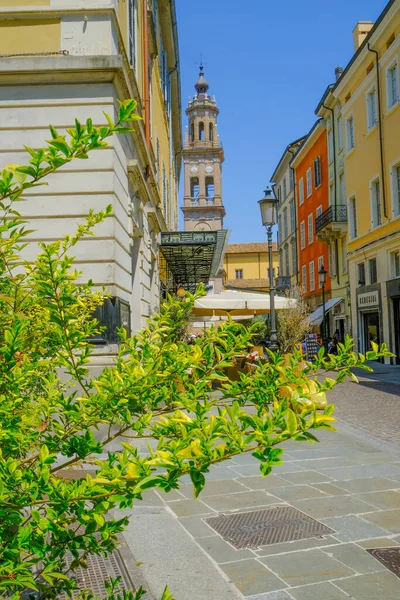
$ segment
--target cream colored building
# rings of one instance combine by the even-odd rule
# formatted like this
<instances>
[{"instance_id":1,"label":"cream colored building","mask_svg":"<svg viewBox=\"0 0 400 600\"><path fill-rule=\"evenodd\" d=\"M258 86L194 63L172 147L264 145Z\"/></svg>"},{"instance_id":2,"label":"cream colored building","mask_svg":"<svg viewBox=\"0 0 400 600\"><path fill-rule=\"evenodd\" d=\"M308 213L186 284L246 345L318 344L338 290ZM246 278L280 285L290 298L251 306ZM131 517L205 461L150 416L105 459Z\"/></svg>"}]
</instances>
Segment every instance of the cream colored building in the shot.
<instances>
[{"instance_id":1,"label":"cream colored building","mask_svg":"<svg viewBox=\"0 0 400 600\"><path fill-rule=\"evenodd\" d=\"M338 167L343 170L345 180L341 194L341 205L347 207L348 222L347 229L347 254L349 273L352 327L357 349L367 351L371 341L386 342L396 355L396 361L400 362L400 112L400 89L399 80L400 58L400 0L391 0L375 23L360 22L354 30L355 54L336 83L329 91L324 103L334 110L334 120L343 150Z\"/></svg>"},{"instance_id":2,"label":"cream colored building","mask_svg":"<svg viewBox=\"0 0 400 600\"><path fill-rule=\"evenodd\" d=\"M29 157L22 146L41 147L49 136L49 122L61 132L73 124L75 117L83 121L90 117L96 125L105 123L103 110L115 118L119 100L134 98L138 100L138 111L143 120L136 125L133 133L114 137L107 149L93 152L88 161L75 161L48 178L49 185L26 194L26 202L21 205L22 212L35 228L24 256L31 258L37 250L37 242L54 240L74 231L77 223L92 209L99 210L112 203L115 213L96 229L96 237L79 242L75 250L77 268L83 271L83 279L91 278L99 286L104 286L113 294L99 316L109 326L100 345L105 353L115 351L115 325L122 325L136 331L159 305L159 255L158 248L160 232L178 229L177 189L180 171L181 129L179 57L174 0L0 0L0 167L10 163L25 163Z\"/></svg>"},{"instance_id":3,"label":"cream colored building","mask_svg":"<svg viewBox=\"0 0 400 600\"><path fill-rule=\"evenodd\" d=\"M291 285L296 285L299 281L298 247L297 232L297 214L295 170L290 167L290 162L301 145L305 138L303 137L288 145L282 155L270 179L274 187L275 194L279 202L278 207L278 235L279 257L279 277L276 282L277 289L281 291L289 289Z\"/></svg>"},{"instance_id":4,"label":"cream colored building","mask_svg":"<svg viewBox=\"0 0 400 600\"><path fill-rule=\"evenodd\" d=\"M268 291L270 286L269 277L269 266L268 243L263 243L227 244L224 257L225 287L245 290ZM273 274L275 279L279 278L279 255L277 243L273 242Z\"/></svg>"}]
</instances>

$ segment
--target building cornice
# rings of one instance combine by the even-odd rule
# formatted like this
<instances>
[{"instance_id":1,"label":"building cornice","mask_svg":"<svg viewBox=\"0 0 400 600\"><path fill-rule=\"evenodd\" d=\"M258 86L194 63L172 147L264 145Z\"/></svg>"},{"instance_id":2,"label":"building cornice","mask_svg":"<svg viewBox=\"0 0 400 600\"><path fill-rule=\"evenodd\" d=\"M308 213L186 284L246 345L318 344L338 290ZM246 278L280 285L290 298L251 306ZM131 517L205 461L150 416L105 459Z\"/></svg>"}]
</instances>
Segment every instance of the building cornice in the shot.
<instances>
[{"instance_id":1,"label":"building cornice","mask_svg":"<svg viewBox=\"0 0 400 600\"><path fill-rule=\"evenodd\" d=\"M325 128L325 123L322 119L318 119L314 124L304 141L294 156L290 163L291 168L296 168L309 150L324 130Z\"/></svg>"},{"instance_id":2,"label":"building cornice","mask_svg":"<svg viewBox=\"0 0 400 600\"><path fill-rule=\"evenodd\" d=\"M302 136L289 144L285 149L270 179L270 182L275 183L276 176L281 167L284 163L286 158L289 158L288 167L290 163L290 157L293 157L291 150L299 145L303 143L307 136Z\"/></svg>"}]
</instances>

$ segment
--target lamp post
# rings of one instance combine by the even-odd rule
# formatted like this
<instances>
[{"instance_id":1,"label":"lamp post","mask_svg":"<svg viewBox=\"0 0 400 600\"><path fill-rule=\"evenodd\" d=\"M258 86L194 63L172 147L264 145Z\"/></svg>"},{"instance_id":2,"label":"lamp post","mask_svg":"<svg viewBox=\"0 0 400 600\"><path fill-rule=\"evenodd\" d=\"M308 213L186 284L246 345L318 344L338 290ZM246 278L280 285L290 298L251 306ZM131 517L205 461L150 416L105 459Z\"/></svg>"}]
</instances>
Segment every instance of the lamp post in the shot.
<instances>
[{"instance_id":1,"label":"lamp post","mask_svg":"<svg viewBox=\"0 0 400 600\"><path fill-rule=\"evenodd\" d=\"M275 293L275 289L273 273L272 231L272 227L277 223L277 209L278 201L273 192L270 188L267 188L264 193L264 197L259 201L262 223L266 228L268 239L269 265L270 298L271 329L270 342L270 350L276 352L278 348L276 330L276 321L274 297Z\"/></svg>"},{"instance_id":2,"label":"lamp post","mask_svg":"<svg viewBox=\"0 0 400 600\"><path fill-rule=\"evenodd\" d=\"M325 287L327 272L322 264L320 270L318 271L319 279L319 284L322 289L323 314L322 331L323 344L326 350L327 348L326 325L326 321L325 298Z\"/></svg>"}]
</instances>

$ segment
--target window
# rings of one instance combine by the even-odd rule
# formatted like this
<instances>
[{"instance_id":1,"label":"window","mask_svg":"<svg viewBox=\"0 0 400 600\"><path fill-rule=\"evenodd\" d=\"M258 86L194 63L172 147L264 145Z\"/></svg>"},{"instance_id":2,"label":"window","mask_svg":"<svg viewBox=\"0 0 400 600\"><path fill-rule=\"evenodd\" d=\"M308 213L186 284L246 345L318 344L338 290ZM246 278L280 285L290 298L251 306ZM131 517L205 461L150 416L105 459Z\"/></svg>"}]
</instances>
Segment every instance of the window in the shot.
<instances>
[{"instance_id":1,"label":"window","mask_svg":"<svg viewBox=\"0 0 400 600\"><path fill-rule=\"evenodd\" d=\"M213 135L214 133L213 128L214 130L213 126L213 123L210 123L209 126L209 141L213 141Z\"/></svg>"},{"instance_id":2,"label":"window","mask_svg":"<svg viewBox=\"0 0 400 600\"><path fill-rule=\"evenodd\" d=\"M376 258L375 258L368 260L369 268L369 284L373 284L377 282L377 263Z\"/></svg>"},{"instance_id":3,"label":"window","mask_svg":"<svg viewBox=\"0 0 400 600\"><path fill-rule=\"evenodd\" d=\"M199 125L199 139L200 141L204 141L205 137L204 123L202 122L200 122Z\"/></svg>"},{"instance_id":4,"label":"window","mask_svg":"<svg viewBox=\"0 0 400 600\"><path fill-rule=\"evenodd\" d=\"M318 273L324 265L324 260L323 256L319 256L321 257L318 257ZM318 285L320 288L319 283L319 274L318 277Z\"/></svg>"},{"instance_id":5,"label":"window","mask_svg":"<svg viewBox=\"0 0 400 600\"><path fill-rule=\"evenodd\" d=\"M332 206L335 204L334 191L334 186L332 183L329 188L329 205Z\"/></svg>"},{"instance_id":6,"label":"window","mask_svg":"<svg viewBox=\"0 0 400 600\"><path fill-rule=\"evenodd\" d=\"M365 265L364 263L360 263L357 265L358 271L358 286L365 286L365 281L366 283L365 276Z\"/></svg>"},{"instance_id":7,"label":"window","mask_svg":"<svg viewBox=\"0 0 400 600\"><path fill-rule=\"evenodd\" d=\"M396 165L392 170L392 189L393 193L392 208L394 215L399 216L400 214L400 165Z\"/></svg>"},{"instance_id":8,"label":"window","mask_svg":"<svg viewBox=\"0 0 400 600\"><path fill-rule=\"evenodd\" d=\"M357 211L356 198L354 197L349 200L349 212L350 232L350 236L351 240L356 238L358 234L357 229Z\"/></svg>"},{"instance_id":9,"label":"window","mask_svg":"<svg viewBox=\"0 0 400 600\"><path fill-rule=\"evenodd\" d=\"M330 164L334 159L334 146L333 129L330 129L328 132L328 158Z\"/></svg>"},{"instance_id":10,"label":"window","mask_svg":"<svg viewBox=\"0 0 400 600\"><path fill-rule=\"evenodd\" d=\"M129 10L129 53L130 63L133 68L135 68L135 64L136 54L135 50L136 48L136 33L135 29L136 23L136 6L135 8L136 0L129 0L129 6L128 4Z\"/></svg>"},{"instance_id":11,"label":"window","mask_svg":"<svg viewBox=\"0 0 400 600\"><path fill-rule=\"evenodd\" d=\"M284 176L283 181L283 198L286 199L287 195L287 185L286 176Z\"/></svg>"},{"instance_id":12,"label":"window","mask_svg":"<svg viewBox=\"0 0 400 600\"><path fill-rule=\"evenodd\" d=\"M285 246L285 276L289 276L289 248L287 243Z\"/></svg>"},{"instance_id":13,"label":"window","mask_svg":"<svg viewBox=\"0 0 400 600\"><path fill-rule=\"evenodd\" d=\"M289 181L290 189L291 191L294 187L294 172L292 168L290 168L289 171Z\"/></svg>"},{"instance_id":14,"label":"window","mask_svg":"<svg viewBox=\"0 0 400 600\"><path fill-rule=\"evenodd\" d=\"M343 150L344 145L343 126L343 120L342 116L339 116L337 122L338 131L338 135L339 151Z\"/></svg>"},{"instance_id":15,"label":"window","mask_svg":"<svg viewBox=\"0 0 400 600\"><path fill-rule=\"evenodd\" d=\"M330 277L335 277L336 275L336 249L335 242L334 242L330 244L329 243L328 249L329 271Z\"/></svg>"},{"instance_id":16,"label":"window","mask_svg":"<svg viewBox=\"0 0 400 600\"><path fill-rule=\"evenodd\" d=\"M394 106L398 101L398 69L397 62L387 69L387 105L388 109Z\"/></svg>"},{"instance_id":17,"label":"window","mask_svg":"<svg viewBox=\"0 0 400 600\"><path fill-rule=\"evenodd\" d=\"M309 275L310 287L310 291L316 290L315 289L315 282L314 265L314 261L311 261L309 264Z\"/></svg>"},{"instance_id":18,"label":"window","mask_svg":"<svg viewBox=\"0 0 400 600\"><path fill-rule=\"evenodd\" d=\"M190 139L192 143L194 140L194 125L195 124L191 123L190 130Z\"/></svg>"},{"instance_id":19,"label":"window","mask_svg":"<svg viewBox=\"0 0 400 600\"><path fill-rule=\"evenodd\" d=\"M377 123L377 111L376 96L376 92L375 88L367 93L367 117L368 129L372 129Z\"/></svg>"},{"instance_id":20,"label":"window","mask_svg":"<svg viewBox=\"0 0 400 600\"><path fill-rule=\"evenodd\" d=\"M301 245L301 249L304 249L306 244L305 243L305 223L303 220L300 225L300 235Z\"/></svg>"},{"instance_id":21,"label":"window","mask_svg":"<svg viewBox=\"0 0 400 600\"><path fill-rule=\"evenodd\" d=\"M282 217L280 216L279 215L278 224L278 241L282 241L283 239L282 221Z\"/></svg>"},{"instance_id":22,"label":"window","mask_svg":"<svg viewBox=\"0 0 400 600\"><path fill-rule=\"evenodd\" d=\"M307 171L306 175L307 181L307 198L311 196L312 192L312 176L311 169L310 167Z\"/></svg>"},{"instance_id":23,"label":"window","mask_svg":"<svg viewBox=\"0 0 400 600\"><path fill-rule=\"evenodd\" d=\"M372 215L372 229L380 225L382 221L381 220L381 210L380 187L380 182L381 181L377 180L372 183L371 188L371 193Z\"/></svg>"},{"instance_id":24,"label":"window","mask_svg":"<svg viewBox=\"0 0 400 600\"><path fill-rule=\"evenodd\" d=\"M212 177L206 177L205 182L206 198L207 204L213 204L214 202L214 178Z\"/></svg>"},{"instance_id":25,"label":"window","mask_svg":"<svg viewBox=\"0 0 400 600\"><path fill-rule=\"evenodd\" d=\"M316 212L316 218L317 218L322 215L322 205L321 205L317 207Z\"/></svg>"},{"instance_id":26,"label":"window","mask_svg":"<svg viewBox=\"0 0 400 600\"><path fill-rule=\"evenodd\" d=\"M312 213L308 215L308 244L314 243L313 242L313 213Z\"/></svg>"},{"instance_id":27,"label":"window","mask_svg":"<svg viewBox=\"0 0 400 600\"><path fill-rule=\"evenodd\" d=\"M165 168L164 163L163 165L162 173L163 191L163 214L166 221L167 223L168 211L168 185Z\"/></svg>"},{"instance_id":28,"label":"window","mask_svg":"<svg viewBox=\"0 0 400 600\"><path fill-rule=\"evenodd\" d=\"M160 145L158 137L157 136L156 143L156 174L158 188L160 185Z\"/></svg>"},{"instance_id":29,"label":"window","mask_svg":"<svg viewBox=\"0 0 400 600\"><path fill-rule=\"evenodd\" d=\"M304 292L307 292L307 270L306 265L303 265L302 268L302 281L301 281Z\"/></svg>"},{"instance_id":30,"label":"window","mask_svg":"<svg viewBox=\"0 0 400 600\"><path fill-rule=\"evenodd\" d=\"M200 191L199 180L196 176L195 178L191 178L191 198L198 198L200 194Z\"/></svg>"},{"instance_id":31,"label":"window","mask_svg":"<svg viewBox=\"0 0 400 600\"><path fill-rule=\"evenodd\" d=\"M345 242L342 238L342 273L344 274L348 272L347 250L347 247Z\"/></svg>"},{"instance_id":32,"label":"window","mask_svg":"<svg viewBox=\"0 0 400 600\"><path fill-rule=\"evenodd\" d=\"M346 198L345 185L345 181L344 174L341 174L339 177L339 182L340 200L340 204L343 206L347 205L346 204Z\"/></svg>"},{"instance_id":33,"label":"window","mask_svg":"<svg viewBox=\"0 0 400 600\"><path fill-rule=\"evenodd\" d=\"M321 162L321 158L319 155L314 161L314 185L316 188L320 186L322 181Z\"/></svg>"},{"instance_id":34,"label":"window","mask_svg":"<svg viewBox=\"0 0 400 600\"><path fill-rule=\"evenodd\" d=\"M299 181L299 203L301 206L304 202L304 180L302 177Z\"/></svg>"},{"instance_id":35,"label":"window","mask_svg":"<svg viewBox=\"0 0 400 600\"><path fill-rule=\"evenodd\" d=\"M292 234L295 230L295 208L294 201L291 201L289 206L290 216L290 231Z\"/></svg>"},{"instance_id":36,"label":"window","mask_svg":"<svg viewBox=\"0 0 400 600\"><path fill-rule=\"evenodd\" d=\"M281 187L280 184L277 188L277 197L279 204L281 200Z\"/></svg>"},{"instance_id":37,"label":"window","mask_svg":"<svg viewBox=\"0 0 400 600\"><path fill-rule=\"evenodd\" d=\"M396 251L390 253L391 267L391 274L392 278L399 278L400 276L400 251L396 249Z\"/></svg>"},{"instance_id":38,"label":"window","mask_svg":"<svg viewBox=\"0 0 400 600\"><path fill-rule=\"evenodd\" d=\"M288 236L288 220L287 209L285 208L283 212L283 218L284 234L284 238L282 239L286 239Z\"/></svg>"},{"instance_id":39,"label":"window","mask_svg":"<svg viewBox=\"0 0 400 600\"><path fill-rule=\"evenodd\" d=\"M350 152L355 146L354 124L354 119L353 117L349 117L346 122L346 134L347 152Z\"/></svg>"},{"instance_id":40,"label":"window","mask_svg":"<svg viewBox=\"0 0 400 600\"><path fill-rule=\"evenodd\" d=\"M236 280L243 279L243 269L236 269L235 272L235 278L238 279Z\"/></svg>"},{"instance_id":41,"label":"window","mask_svg":"<svg viewBox=\"0 0 400 600\"><path fill-rule=\"evenodd\" d=\"M294 242L292 245L292 273L293 275L297 273L297 256L296 245Z\"/></svg>"}]
</instances>

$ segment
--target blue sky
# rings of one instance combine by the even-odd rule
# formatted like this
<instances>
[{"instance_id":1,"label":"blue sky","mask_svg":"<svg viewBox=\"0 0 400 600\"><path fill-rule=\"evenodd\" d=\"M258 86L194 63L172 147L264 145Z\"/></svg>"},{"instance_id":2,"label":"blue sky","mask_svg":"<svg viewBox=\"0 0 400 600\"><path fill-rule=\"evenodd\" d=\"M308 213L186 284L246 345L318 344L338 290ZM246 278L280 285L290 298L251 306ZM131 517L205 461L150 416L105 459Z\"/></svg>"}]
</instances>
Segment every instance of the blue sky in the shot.
<instances>
[{"instance_id":1,"label":"blue sky","mask_svg":"<svg viewBox=\"0 0 400 600\"><path fill-rule=\"evenodd\" d=\"M183 110L187 105L188 97L194 93L193 86L197 78L200 53L203 53L206 77L210 84L209 93L215 95L220 109L218 128L225 152L225 161L223 169L223 196L227 214L224 225L231 230L230 243L265 241L265 233L261 225L257 202L263 195L263 191L286 145L309 130L315 119L314 111L328 84L334 81L334 69L339 65L345 67L353 54L352 30L358 21L366 20L375 21L386 5L386 0L337 0L327 3L316 0L189 0L176 0L180 46ZM181 185L180 195L182 200L183 190Z\"/></svg>"}]
</instances>

